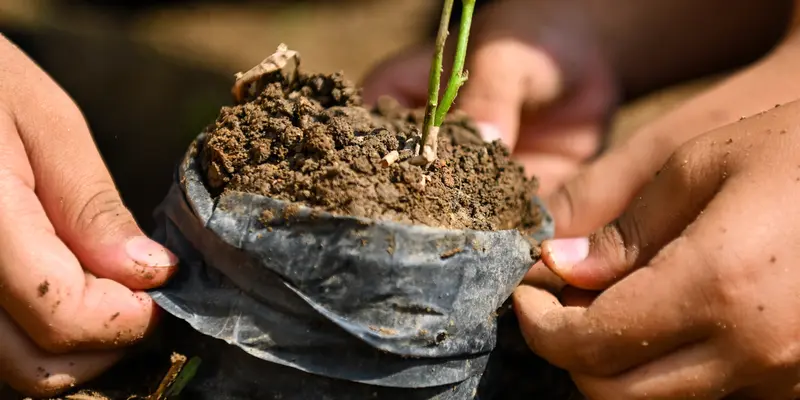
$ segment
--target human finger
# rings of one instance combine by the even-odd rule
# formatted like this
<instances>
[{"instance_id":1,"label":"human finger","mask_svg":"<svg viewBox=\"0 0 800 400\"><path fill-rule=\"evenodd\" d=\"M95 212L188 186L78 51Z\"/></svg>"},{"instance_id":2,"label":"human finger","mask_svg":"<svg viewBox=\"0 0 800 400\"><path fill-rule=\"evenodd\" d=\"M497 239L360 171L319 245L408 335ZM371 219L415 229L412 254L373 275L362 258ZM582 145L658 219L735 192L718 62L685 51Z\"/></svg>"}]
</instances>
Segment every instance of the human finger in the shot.
<instances>
[{"instance_id":1,"label":"human finger","mask_svg":"<svg viewBox=\"0 0 800 400\"><path fill-rule=\"evenodd\" d=\"M689 310L687 305L703 300L695 297L700 295L689 284L690 279L673 274L665 274L662 268L648 268L637 271L599 295L586 307L563 306L554 295L540 289L525 285L520 286L514 293L514 306L523 334L532 350L552 363L570 371L597 376L613 376L627 369L669 353L682 346L706 338L712 324L705 309ZM669 261L693 261L695 256L679 247L674 257ZM676 296L680 296L681 302L672 301Z\"/></svg>"},{"instance_id":2,"label":"human finger","mask_svg":"<svg viewBox=\"0 0 800 400\"><path fill-rule=\"evenodd\" d=\"M585 310L572 307L543 310L539 308L553 303L520 300L520 313L528 314L519 318L525 333L531 337L539 353L573 369L589 370L604 374L621 370L658 356L705 334L703 329L704 316L702 312L688 312L682 304L676 304L671 299L679 292L687 303L694 292L686 283L687 278L663 272L657 265L694 263L701 264L702 260L688 243L676 240L663 250L696 216L717 191L723 179L714 151L696 151L708 143L686 145L672 157L654 181L645 188L637 199L617 221L594 234L589 241L578 239L547 241L543 243L543 262L570 285L584 289L608 289L594 300ZM660 249L663 256L646 270L633 271L650 261ZM575 254L585 252L588 243L588 256L582 261L576 259ZM631 353L630 348L635 343L643 344L641 349ZM653 309L660 309L659 318L653 318ZM609 288L610 284L624 276L624 280ZM583 246L583 251L575 251L576 243ZM582 349L572 354L569 349Z\"/></svg>"},{"instance_id":3,"label":"human finger","mask_svg":"<svg viewBox=\"0 0 800 400\"><path fill-rule=\"evenodd\" d=\"M785 104L796 99L799 91L796 82L784 78L796 70L798 62L797 51L800 34L788 35L786 40L761 62L755 64L727 78L646 126L625 142L610 151L550 196L547 202L555 219L559 222L556 233L559 238L586 235L617 217L675 149L684 142L698 135L735 122L742 118L772 109L777 104Z\"/></svg>"},{"instance_id":4,"label":"human finger","mask_svg":"<svg viewBox=\"0 0 800 400\"><path fill-rule=\"evenodd\" d=\"M560 302L566 306L571 307L581 307L585 308L590 306L595 299L600 295L600 292L590 291L580 289L570 286L566 286L559 295Z\"/></svg>"},{"instance_id":5,"label":"human finger","mask_svg":"<svg viewBox=\"0 0 800 400\"><path fill-rule=\"evenodd\" d=\"M639 135L614 148L583 168L544 199L556 222L556 238L578 237L588 235L600 227L611 222L625 210L644 185L651 181L658 170L677 146L671 137Z\"/></svg>"},{"instance_id":6,"label":"human finger","mask_svg":"<svg viewBox=\"0 0 800 400\"><path fill-rule=\"evenodd\" d=\"M515 37L490 37L475 44L465 65L470 77L459 93L455 106L464 111L475 120L486 140L499 140L513 149L517 143L523 107L540 107L555 100L561 94L562 86L559 68L551 57L540 48L535 47Z\"/></svg>"},{"instance_id":7,"label":"human finger","mask_svg":"<svg viewBox=\"0 0 800 400\"><path fill-rule=\"evenodd\" d=\"M18 135L12 132L16 125L4 113L0 112L0 156L5 162L0 168L0 229L0 305L41 349L54 353L83 349L112 348L135 342L143 336L152 325L156 308L151 298L142 292L134 292L113 280L97 278L84 272L80 262L58 236L35 192L34 174L27 165L26 151Z\"/></svg>"},{"instance_id":8,"label":"human finger","mask_svg":"<svg viewBox=\"0 0 800 400\"><path fill-rule=\"evenodd\" d=\"M637 194L636 198L615 221L590 236L588 255L583 259L577 258L573 247L578 239L559 239L543 242L542 247L542 261L571 286L592 290L601 290L646 263L665 245L678 236L683 229L694 219L717 192L726 176L726 165L719 161L720 151L713 146L710 139L706 138L683 145L664 165L656 177Z\"/></svg>"},{"instance_id":9,"label":"human finger","mask_svg":"<svg viewBox=\"0 0 800 400\"><path fill-rule=\"evenodd\" d=\"M580 161L569 156L554 154L530 152L515 152L511 155L515 161L522 165L527 175L535 177L539 183L537 195L544 197L549 195L561 186L565 182L579 173L581 165Z\"/></svg>"},{"instance_id":10,"label":"human finger","mask_svg":"<svg viewBox=\"0 0 800 400\"><path fill-rule=\"evenodd\" d=\"M619 221L596 235L587 260L575 263L577 268L617 271L625 277L609 287L584 311L554 306L552 302L518 299L521 326L538 353L562 363L572 370L593 371L590 375L607 376L609 370L617 372L648 362L682 345L706 338L718 329L724 329L727 323L714 304L719 303L729 307L748 290L755 291L750 275L735 276L729 271L722 282L720 265L735 265L754 260L772 243L768 234L773 228L766 218L774 218L774 212L754 212L743 207L764 203L760 193L779 190L793 174L783 176L777 166L775 146L782 151L791 151L792 146L777 145L750 151L762 138L751 133L767 117L775 130L786 120L779 117L796 113L792 108L707 134L684 146ZM722 251L726 243L737 243L749 237L764 238L764 243L750 240L747 245L758 254ZM745 353L772 369L771 349L760 349L752 345ZM753 314L749 318L765 318L754 308L744 304L735 311L740 319L745 311ZM681 183L671 191L662 192L651 188L663 182ZM672 199L669 205L650 208L660 196ZM795 285L771 285L790 294ZM773 199L788 203L797 196L786 195ZM763 190L751 190L755 180ZM751 166L747 174L742 174L743 165ZM745 220L741 219L742 212L751 216ZM734 135L739 144L732 147ZM543 260L549 262L546 248ZM785 362L778 356L778 366ZM761 236L754 230L765 230Z\"/></svg>"},{"instance_id":11,"label":"human finger","mask_svg":"<svg viewBox=\"0 0 800 400\"><path fill-rule=\"evenodd\" d=\"M43 71L8 42L0 37L0 51L7 55L1 64L6 68L1 79L14 79L25 84L4 88L11 93L7 118L13 118L4 125L2 135L12 136L19 135L27 159L6 167L18 172L25 170L25 183L33 189L57 235L72 251L84 267L100 277L112 279L134 289L149 289L163 284L174 271L178 260L171 252L144 235L123 203L112 179L93 141L87 125L77 106ZM3 142L14 140L6 137ZM21 90L25 93L14 93Z\"/></svg>"},{"instance_id":12,"label":"human finger","mask_svg":"<svg viewBox=\"0 0 800 400\"><path fill-rule=\"evenodd\" d=\"M725 398L739 388L742 383L733 372L735 368L734 363L725 355L727 351L709 340L684 347L651 363L645 364L618 376L602 377L580 374L572 374L574 382L584 395L593 400L667 400L688 398L702 400L715 400Z\"/></svg>"},{"instance_id":13,"label":"human finger","mask_svg":"<svg viewBox=\"0 0 800 400\"><path fill-rule=\"evenodd\" d=\"M4 311L0 310L0 382L5 382L20 393L37 398L48 398L94 378L118 361L123 354L119 351L108 351L75 353L66 355L57 355L49 354L39 349L11 319Z\"/></svg>"},{"instance_id":14,"label":"human finger","mask_svg":"<svg viewBox=\"0 0 800 400\"><path fill-rule=\"evenodd\" d=\"M795 368L781 373L775 374L770 378L765 380L759 384L744 388L738 391L733 395L726 398L726 400L775 400L796 399L800 398L800 379Z\"/></svg>"}]
</instances>

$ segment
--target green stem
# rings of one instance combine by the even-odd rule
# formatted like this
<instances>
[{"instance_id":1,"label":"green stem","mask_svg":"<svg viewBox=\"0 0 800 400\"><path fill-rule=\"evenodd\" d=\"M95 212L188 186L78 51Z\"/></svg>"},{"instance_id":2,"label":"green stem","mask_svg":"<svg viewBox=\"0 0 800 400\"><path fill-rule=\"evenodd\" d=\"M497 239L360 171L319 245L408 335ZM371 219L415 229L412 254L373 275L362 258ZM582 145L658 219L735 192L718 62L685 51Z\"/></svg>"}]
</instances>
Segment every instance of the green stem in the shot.
<instances>
[{"instance_id":1,"label":"green stem","mask_svg":"<svg viewBox=\"0 0 800 400\"><path fill-rule=\"evenodd\" d=\"M420 148L420 152L427 143L431 129L433 126L438 104L439 90L441 78L444 50L448 33L448 28L451 16L454 0L445 0L441 17L438 34L436 39L434 60L430 72L428 95L428 100L426 106Z\"/></svg>"},{"instance_id":2,"label":"green stem","mask_svg":"<svg viewBox=\"0 0 800 400\"><path fill-rule=\"evenodd\" d=\"M469 36L476 0L462 0L462 17L460 23L457 45L454 63L444 96L441 103L435 113L434 126L441 126L457 95L459 89L468 80L468 74L464 69Z\"/></svg>"},{"instance_id":3,"label":"green stem","mask_svg":"<svg viewBox=\"0 0 800 400\"><path fill-rule=\"evenodd\" d=\"M167 393L167 398L173 398L179 396L181 392L194 377L201 363L201 359L198 357L192 357L183 368L171 386Z\"/></svg>"}]
</instances>

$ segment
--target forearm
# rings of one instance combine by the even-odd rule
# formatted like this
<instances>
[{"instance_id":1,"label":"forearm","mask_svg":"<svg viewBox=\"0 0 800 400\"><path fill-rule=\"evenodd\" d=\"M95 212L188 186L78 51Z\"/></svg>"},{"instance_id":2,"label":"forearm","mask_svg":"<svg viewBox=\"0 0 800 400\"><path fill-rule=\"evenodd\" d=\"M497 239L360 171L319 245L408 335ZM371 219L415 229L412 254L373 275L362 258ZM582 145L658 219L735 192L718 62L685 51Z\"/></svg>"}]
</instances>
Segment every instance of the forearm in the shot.
<instances>
[{"instance_id":1,"label":"forearm","mask_svg":"<svg viewBox=\"0 0 800 400\"><path fill-rule=\"evenodd\" d=\"M601 41L601 45L623 91L631 97L684 80L735 67L754 61L772 48L784 35L788 29L794 7L794 0L771 0L756 2L749 0L585 0L590 18Z\"/></svg>"},{"instance_id":2,"label":"forearm","mask_svg":"<svg viewBox=\"0 0 800 400\"><path fill-rule=\"evenodd\" d=\"M747 117L770 109L778 105L800 99L800 80L797 75L800 70L800 30L795 29L773 52L758 62L727 78L639 130L635 135L646 137L659 136L676 146L695 136L734 122L743 117Z\"/></svg>"}]
</instances>

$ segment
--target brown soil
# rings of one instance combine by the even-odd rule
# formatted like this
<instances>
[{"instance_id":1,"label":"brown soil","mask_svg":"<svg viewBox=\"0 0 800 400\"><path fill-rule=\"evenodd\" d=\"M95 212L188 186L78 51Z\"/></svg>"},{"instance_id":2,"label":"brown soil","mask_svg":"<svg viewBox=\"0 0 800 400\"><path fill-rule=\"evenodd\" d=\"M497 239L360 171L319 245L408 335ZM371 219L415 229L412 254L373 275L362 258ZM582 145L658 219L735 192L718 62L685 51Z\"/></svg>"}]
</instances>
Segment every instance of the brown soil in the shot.
<instances>
[{"instance_id":1,"label":"brown soil","mask_svg":"<svg viewBox=\"0 0 800 400\"><path fill-rule=\"evenodd\" d=\"M301 74L291 84L275 73L262 79L263 90L243 103L222 109L216 122L207 128L201 154L209 186L216 196L228 190L261 194L338 214L456 229L496 230L518 229L524 232L538 227L541 219L537 209L531 207L530 199L537 191L537 181L526 177L521 166L511 160L509 151L499 142L485 143L467 118L455 114L448 118L439 135L439 160L426 168L409 164L422 120L422 110L406 110L390 99L384 99L372 111L364 107L358 89L340 75ZM171 364L164 344L132 357L84 387L93 389L76 391L57 400L156 399L163 377L174 378L168 371ZM397 150L398 158L388 166L383 164L384 157ZM155 342L165 335L157 334Z\"/></svg>"},{"instance_id":2,"label":"brown soil","mask_svg":"<svg viewBox=\"0 0 800 400\"><path fill-rule=\"evenodd\" d=\"M364 108L358 89L340 75L300 74L291 83L277 72L262 78L263 91L237 105L223 108L215 124L208 127L201 154L209 185L216 194L228 191L243 191L299 203L340 215L347 215L456 229L494 230L535 228L540 221L537 211L530 206L530 199L536 192L537 180L525 178L522 167L510 160L508 150L500 142L488 143L483 141L465 117L451 116L442 127L439 138L439 159L427 168L409 164L422 121L422 112L403 109L390 99L383 99L372 111ZM388 166L382 165L383 157L397 150L399 158Z\"/></svg>"}]
</instances>

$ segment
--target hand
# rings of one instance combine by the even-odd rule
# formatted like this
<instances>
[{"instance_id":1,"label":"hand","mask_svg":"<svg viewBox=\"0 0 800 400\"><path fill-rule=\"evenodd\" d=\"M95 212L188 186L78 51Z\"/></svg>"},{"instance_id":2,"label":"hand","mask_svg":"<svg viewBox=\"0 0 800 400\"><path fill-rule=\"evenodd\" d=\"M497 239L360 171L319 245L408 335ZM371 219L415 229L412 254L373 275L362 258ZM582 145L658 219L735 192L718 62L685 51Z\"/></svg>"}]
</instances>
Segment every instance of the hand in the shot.
<instances>
[{"instance_id":1,"label":"hand","mask_svg":"<svg viewBox=\"0 0 800 400\"><path fill-rule=\"evenodd\" d=\"M4 37L0 36L0 200L0 379L20 391L35 396L50 396L96 376L120 358L120 349L141 339L152 326L156 310L154 303L142 290L160 285L173 273L177 262L175 256L143 234L122 202L97 150L81 113L73 102L51 79Z\"/></svg>"},{"instance_id":2,"label":"hand","mask_svg":"<svg viewBox=\"0 0 800 400\"><path fill-rule=\"evenodd\" d=\"M584 10L570 1L499 0L478 11L473 24L466 68L469 72L469 79L458 95L454 105L468 114L478 122L485 140L500 139L513 150L516 158L540 179L540 192L545 194L576 173L580 165L599 151L607 117L616 100L616 90L609 68L585 22ZM374 103L382 94L391 96L407 107L424 107L427 96L428 77L433 53L433 43L407 50L378 66L366 79L364 85L365 101Z\"/></svg>"},{"instance_id":3,"label":"hand","mask_svg":"<svg viewBox=\"0 0 800 400\"><path fill-rule=\"evenodd\" d=\"M591 399L715 399L728 398L791 399L800 395L800 343L797 334L800 323L800 272L795 265L800 256L800 157L800 100L694 138L676 150L657 175L613 223L591 236L588 242L577 239L544 243L544 263L577 289L605 290L598 295L564 300L565 305L547 291L523 284L513 295L523 334L533 350L555 364L570 371L578 387Z\"/></svg>"},{"instance_id":4,"label":"hand","mask_svg":"<svg viewBox=\"0 0 800 400\"><path fill-rule=\"evenodd\" d=\"M701 134L738 121L745 116L751 116L800 98L800 82L796 79L796 73L800 68L800 29L799 25L767 56L735 73L645 126L625 141L613 147L595 161L583 168L580 174L568 180L545 199L549 209L556 222L556 236L561 238L585 236L608 223L621 214L677 148L687 141Z\"/></svg>"}]
</instances>

